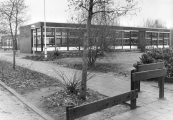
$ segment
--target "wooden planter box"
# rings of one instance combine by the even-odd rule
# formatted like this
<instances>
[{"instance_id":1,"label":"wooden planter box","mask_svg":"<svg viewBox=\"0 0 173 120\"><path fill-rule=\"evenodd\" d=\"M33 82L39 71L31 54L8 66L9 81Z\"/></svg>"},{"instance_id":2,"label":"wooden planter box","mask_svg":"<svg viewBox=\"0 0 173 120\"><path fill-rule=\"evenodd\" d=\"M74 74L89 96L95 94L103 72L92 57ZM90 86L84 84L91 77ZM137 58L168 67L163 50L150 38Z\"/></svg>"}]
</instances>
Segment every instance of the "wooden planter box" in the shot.
<instances>
[{"instance_id":1,"label":"wooden planter box","mask_svg":"<svg viewBox=\"0 0 173 120\"><path fill-rule=\"evenodd\" d=\"M169 83L173 83L173 77L165 77L165 82Z\"/></svg>"}]
</instances>

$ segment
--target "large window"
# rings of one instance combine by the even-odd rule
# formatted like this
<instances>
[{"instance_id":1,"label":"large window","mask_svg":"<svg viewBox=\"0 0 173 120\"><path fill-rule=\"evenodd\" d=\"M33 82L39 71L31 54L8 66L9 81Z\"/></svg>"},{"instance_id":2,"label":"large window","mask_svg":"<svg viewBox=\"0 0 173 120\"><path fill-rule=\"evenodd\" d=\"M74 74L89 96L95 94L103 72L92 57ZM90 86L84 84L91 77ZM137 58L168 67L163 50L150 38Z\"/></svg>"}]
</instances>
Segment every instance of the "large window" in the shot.
<instances>
[{"instance_id":1,"label":"large window","mask_svg":"<svg viewBox=\"0 0 173 120\"><path fill-rule=\"evenodd\" d=\"M46 44L50 45L54 45L55 44L54 41L54 37L46 37ZM43 42L44 44L44 39Z\"/></svg>"},{"instance_id":2,"label":"large window","mask_svg":"<svg viewBox=\"0 0 173 120\"><path fill-rule=\"evenodd\" d=\"M62 36L62 44L67 44L67 40L66 36Z\"/></svg>"},{"instance_id":3,"label":"large window","mask_svg":"<svg viewBox=\"0 0 173 120\"><path fill-rule=\"evenodd\" d=\"M5 48L11 48L12 46L12 39L10 37L6 37L4 38L3 38L2 42L2 46Z\"/></svg>"},{"instance_id":4,"label":"large window","mask_svg":"<svg viewBox=\"0 0 173 120\"><path fill-rule=\"evenodd\" d=\"M130 36L130 32L124 32L124 38L129 38Z\"/></svg>"},{"instance_id":5,"label":"large window","mask_svg":"<svg viewBox=\"0 0 173 120\"><path fill-rule=\"evenodd\" d=\"M158 37L158 33L152 33L152 43L153 45L157 45L158 43L157 39L158 39L157 35Z\"/></svg>"},{"instance_id":6,"label":"large window","mask_svg":"<svg viewBox=\"0 0 173 120\"><path fill-rule=\"evenodd\" d=\"M66 45L67 43L67 32L64 31L66 30L60 31L62 30L57 28L56 31L56 42L55 40L56 45Z\"/></svg>"},{"instance_id":7,"label":"large window","mask_svg":"<svg viewBox=\"0 0 173 120\"><path fill-rule=\"evenodd\" d=\"M152 45L151 34L153 33L149 32L146 32L145 36L146 44L147 45L151 46Z\"/></svg>"},{"instance_id":8,"label":"large window","mask_svg":"<svg viewBox=\"0 0 173 120\"><path fill-rule=\"evenodd\" d=\"M169 35L171 34L167 33L164 33L164 45L168 45L169 43Z\"/></svg>"},{"instance_id":9,"label":"large window","mask_svg":"<svg viewBox=\"0 0 173 120\"><path fill-rule=\"evenodd\" d=\"M55 44L57 45L61 45L62 43L62 38L60 30L59 32L58 29L56 29L56 37Z\"/></svg>"},{"instance_id":10,"label":"large window","mask_svg":"<svg viewBox=\"0 0 173 120\"><path fill-rule=\"evenodd\" d=\"M55 32L55 28L46 28L46 35L49 36L54 36ZM45 35L45 31L44 33L45 29L43 27L43 35Z\"/></svg>"},{"instance_id":11,"label":"large window","mask_svg":"<svg viewBox=\"0 0 173 120\"><path fill-rule=\"evenodd\" d=\"M80 40L79 33L80 35L79 31L77 31L73 30L73 31L68 32L68 37L69 45L75 46L79 46Z\"/></svg>"}]
</instances>

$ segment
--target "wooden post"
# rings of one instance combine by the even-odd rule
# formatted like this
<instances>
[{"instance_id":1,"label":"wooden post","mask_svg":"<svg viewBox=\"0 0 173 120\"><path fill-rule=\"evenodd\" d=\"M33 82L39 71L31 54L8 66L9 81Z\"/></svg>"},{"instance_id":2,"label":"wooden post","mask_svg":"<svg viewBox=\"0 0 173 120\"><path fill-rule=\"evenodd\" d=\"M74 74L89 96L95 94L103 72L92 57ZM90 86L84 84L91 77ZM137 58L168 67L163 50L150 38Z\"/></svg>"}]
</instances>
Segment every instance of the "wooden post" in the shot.
<instances>
[{"instance_id":1,"label":"wooden post","mask_svg":"<svg viewBox=\"0 0 173 120\"><path fill-rule=\"evenodd\" d=\"M139 93L141 90L141 82L139 81L137 83L137 87Z\"/></svg>"},{"instance_id":2,"label":"wooden post","mask_svg":"<svg viewBox=\"0 0 173 120\"><path fill-rule=\"evenodd\" d=\"M131 73L131 90L135 90L137 88L137 84L136 83L138 82L134 82L132 76L132 75L135 71L136 70L132 70ZM135 109L136 107L136 99L134 99L130 101L131 105L131 109Z\"/></svg>"},{"instance_id":3,"label":"wooden post","mask_svg":"<svg viewBox=\"0 0 173 120\"><path fill-rule=\"evenodd\" d=\"M164 98L164 77L160 77L158 80L159 84L159 98Z\"/></svg>"},{"instance_id":4,"label":"wooden post","mask_svg":"<svg viewBox=\"0 0 173 120\"><path fill-rule=\"evenodd\" d=\"M69 108L73 108L75 106L66 106L66 120L75 120L70 118L72 117L70 116L69 115Z\"/></svg>"},{"instance_id":5,"label":"wooden post","mask_svg":"<svg viewBox=\"0 0 173 120\"><path fill-rule=\"evenodd\" d=\"M134 73L134 70L131 70L131 90L134 90L134 86L132 78L132 73Z\"/></svg>"},{"instance_id":6,"label":"wooden post","mask_svg":"<svg viewBox=\"0 0 173 120\"><path fill-rule=\"evenodd\" d=\"M136 83L137 85L138 92L140 92L140 81L139 81ZM137 72L139 72L138 65L137 67Z\"/></svg>"}]
</instances>

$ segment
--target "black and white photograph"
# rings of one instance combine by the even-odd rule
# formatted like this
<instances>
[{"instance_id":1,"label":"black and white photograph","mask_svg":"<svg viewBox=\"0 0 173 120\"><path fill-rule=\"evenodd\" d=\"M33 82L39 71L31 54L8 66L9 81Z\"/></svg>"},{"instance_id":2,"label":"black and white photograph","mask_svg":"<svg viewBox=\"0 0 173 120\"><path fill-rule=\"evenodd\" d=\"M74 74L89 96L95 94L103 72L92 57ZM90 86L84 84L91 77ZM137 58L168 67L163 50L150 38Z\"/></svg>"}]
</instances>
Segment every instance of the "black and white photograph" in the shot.
<instances>
[{"instance_id":1,"label":"black and white photograph","mask_svg":"<svg viewBox=\"0 0 173 120\"><path fill-rule=\"evenodd\" d=\"M173 0L0 0L0 120L173 120Z\"/></svg>"}]
</instances>

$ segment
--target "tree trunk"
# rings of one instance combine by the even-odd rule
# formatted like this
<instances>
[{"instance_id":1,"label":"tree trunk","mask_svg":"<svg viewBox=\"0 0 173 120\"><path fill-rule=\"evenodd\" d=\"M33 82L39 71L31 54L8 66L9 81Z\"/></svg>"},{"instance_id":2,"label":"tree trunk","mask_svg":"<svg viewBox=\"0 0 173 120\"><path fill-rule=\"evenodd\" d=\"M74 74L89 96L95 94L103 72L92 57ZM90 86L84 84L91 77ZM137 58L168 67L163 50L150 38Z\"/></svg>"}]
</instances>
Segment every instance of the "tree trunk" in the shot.
<instances>
[{"instance_id":1,"label":"tree trunk","mask_svg":"<svg viewBox=\"0 0 173 120\"><path fill-rule=\"evenodd\" d=\"M15 53L16 55L15 50L15 40L13 40L13 68L15 71L15 65L16 67L15 62L16 64L15 59Z\"/></svg>"},{"instance_id":2,"label":"tree trunk","mask_svg":"<svg viewBox=\"0 0 173 120\"><path fill-rule=\"evenodd\" d=\"M87 28L87 35L86 33L84 37L83 50L83 61L82 76L81 88L80 95L81 99L85 100L86 98L86 89L87 75L88 61L87 62L88 54L88 44L90 37L90 31L92 16L92 10L93 0L90 0L89 7L88 16L86 30Z\"/></svg>"},{"instance_id":3,"label":"tree trunk","mask_svg":"<svg viewBox=\"0 0 173 120\"><path fill-rule=\"evenodd\" d=\"M15 71L15 41L13 32L11 23L11 19L9 19L10 30L13 43L13 68Z\"/></svg>"}]
</instances>

